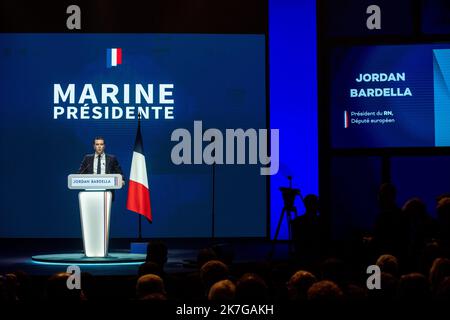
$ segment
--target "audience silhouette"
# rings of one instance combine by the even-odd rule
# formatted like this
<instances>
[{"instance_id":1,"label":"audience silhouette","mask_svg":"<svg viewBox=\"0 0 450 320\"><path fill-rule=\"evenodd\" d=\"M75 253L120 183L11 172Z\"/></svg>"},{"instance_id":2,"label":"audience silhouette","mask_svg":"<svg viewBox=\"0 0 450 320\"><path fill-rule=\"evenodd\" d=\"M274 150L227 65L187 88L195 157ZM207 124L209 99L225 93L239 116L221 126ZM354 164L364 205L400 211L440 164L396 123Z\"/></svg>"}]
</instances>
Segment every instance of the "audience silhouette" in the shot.
<instances>
[{"instance_id":1,"label":"audience silhouette","mask_svg":"<svg viewBox=\"0 0 450 320\"><path fill-rule=\"evenodd\" d=\"M317 196L309 195L303 198L306 212L292 222L296 255L287 261L256 261L245 263L234 262L234 252L226 245L217 245L199 250L196 264L187 272L169 273L165 269L168 259L168 247L163 241L151 241L148 245L146 262L139 267L137 277L115 284L98 281L98 277L84 271L81 276L82 289L69 290L67 286L68 273L58 272L47 279L45 289L40 291L32 287L33 278L22 271L0 275L0 301L30 301L36 299L56 301L90 301L104 298L112 288L131 300L151 300L235 302L239 303L279 301L285 300L306 303L310 301L373 301L377 302L400 301L426 301L431 299L450 301L450 194L444 194L436 198L436 220L429 214L423 201L418 198L410 198L401 208L397 205L395 185L385 182L378 191L379 213L374 222L373 233L364 236L371 240L369 246L344 248L349 252L355 252L350 258L338 250L325 254L331 248L324 248L324 229ZM367 275L366 269L369 264L376 264L379 268L381 289L372 290L366 286Z\"/></svg>"}]
</instances>

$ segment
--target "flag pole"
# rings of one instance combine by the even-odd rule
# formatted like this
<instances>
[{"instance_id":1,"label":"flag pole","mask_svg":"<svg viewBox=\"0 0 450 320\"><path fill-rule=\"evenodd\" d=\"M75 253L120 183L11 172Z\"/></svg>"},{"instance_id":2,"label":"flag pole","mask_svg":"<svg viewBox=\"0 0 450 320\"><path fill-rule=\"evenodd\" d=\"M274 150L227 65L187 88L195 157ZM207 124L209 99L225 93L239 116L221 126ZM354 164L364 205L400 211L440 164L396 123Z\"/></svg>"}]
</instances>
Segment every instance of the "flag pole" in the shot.
<instances>
[{"instance_id":1,"label":"flag pole","mask_svg":"<svg viewBox=\"0 0 450 320\"><path fill-rule=\"evenodd\" d=\"M212 166L212 231L211 229L212 233L211 236L214 241L215 237L215 161Z\"/></svg>"},{"instance_id":2,"label":"flag pole","mask_svg":"<svg viewBox=\"0 0 450 320\"><path fill-rule=\"evenodd\" d=\"M212 199L211 218L211 238L214 243L215 237L215 171L216 167L215 154L215 146L212 153L213 158L214 156L214 161L212 165ZM211 143L215 143L215 136L212 136L211 141Z\"/></svg>"},{"instance_id":3,"label":"flag pole","mask_svg":"<svg viewBox=\"0 0 450 320\"><path fill-rule=\"evenodd\" d=\"M142 241L142 233L141 220L142 216L143 215L139 214L138 230L138 240L139 242Z\"/></svg>"},{"instance_id":4,"label":"flag pole","mask_svg":"<svg viewBox=\"0 0 450 320\"><path fill-rule=\"evenodd\" d=\"M138 241L142 241L142 216L143 215L139 214L138 225ZM140 132L140 124L141 114L139 111L138 116L138 132Z\"/></svg>"}]
</instances>

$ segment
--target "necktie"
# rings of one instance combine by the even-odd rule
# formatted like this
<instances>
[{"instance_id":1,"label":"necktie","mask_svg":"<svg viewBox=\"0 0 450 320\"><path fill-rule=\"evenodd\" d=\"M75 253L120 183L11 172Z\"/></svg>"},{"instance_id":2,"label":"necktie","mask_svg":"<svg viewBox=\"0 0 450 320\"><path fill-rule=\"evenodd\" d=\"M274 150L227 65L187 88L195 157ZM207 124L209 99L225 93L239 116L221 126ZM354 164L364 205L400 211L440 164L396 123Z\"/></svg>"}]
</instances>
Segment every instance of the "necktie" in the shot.
<instances>
[{"instance_id":1,"label":"necktie","mask_svg":"<svg viewBox=\"0 0 450 320\"><path fill-rule=\"evenodd\" d=\"M101 157L102 156L98 155L97 166L97 172L95 173L100 174L101 174Z\"/></svg>"}]
</instances>

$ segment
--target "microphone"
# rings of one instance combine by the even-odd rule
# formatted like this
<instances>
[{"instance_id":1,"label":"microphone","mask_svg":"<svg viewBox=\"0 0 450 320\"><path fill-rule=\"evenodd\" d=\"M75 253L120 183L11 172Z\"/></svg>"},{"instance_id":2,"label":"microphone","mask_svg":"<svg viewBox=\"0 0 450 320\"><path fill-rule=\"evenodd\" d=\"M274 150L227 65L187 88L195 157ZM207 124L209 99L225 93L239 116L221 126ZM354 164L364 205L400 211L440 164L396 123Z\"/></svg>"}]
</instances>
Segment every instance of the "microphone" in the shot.
<instances>
[{"instance_id":1,"label":"microphone","mask_svg":"<svg viewBox=\"0 0 450 320\"><path fill-rule=\"evenodd\" d=\"M85 167L81 169L83 170L79 170L79 173L77 174L84 174L88 168L89 166L89 162L84 166Z\"/></svg>"},{"instance_id":2,"label":"microphone","mask_svg":"<svg viewBox=\"0 0 450 320\"><path fill-rule=\"evenodd\" d=\"M88 167L88 165L86 165L81 171L80 170L78 174L84 174L84 173Z\"/></svg>"}]
</instances>

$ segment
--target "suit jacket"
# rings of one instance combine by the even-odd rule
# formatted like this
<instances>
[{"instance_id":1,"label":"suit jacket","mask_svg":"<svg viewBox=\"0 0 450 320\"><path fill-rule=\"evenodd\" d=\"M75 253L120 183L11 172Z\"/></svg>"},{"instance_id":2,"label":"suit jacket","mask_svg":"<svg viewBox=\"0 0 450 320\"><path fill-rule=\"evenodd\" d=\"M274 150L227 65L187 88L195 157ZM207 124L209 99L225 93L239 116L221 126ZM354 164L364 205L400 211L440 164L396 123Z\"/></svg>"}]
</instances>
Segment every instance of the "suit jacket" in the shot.
<instances>
[{"instance_id":1,"label":"suit jacket","mask_svg":"<svg viewBox=\"0 0 450 320\"><path fill-rule=\"evenodd\" d=\"M106 158L106 162L105 173L108 174L121 174L123 179L124 181L125 179L122 170L119 164L117 159L114 155L106 154L105 153ZM95 154L89 154L85 155L78 171L78 174L93 174L94 172L94 162Z\"/></svg>"},{"instance_id":2,"label":"suit jacket","mask_svg":"<svg viewBox=\"0 0 450 320\"><path fill-rule=\"evenodd\" d=\"M117 158L113 155L105 154L106 159L105 174L121 174L123 181L125 181L125 177L119 164ZM78 171L78 174L93 174L95 153L85 155ZM110 190L112 193L112 202L115 198L115 194L114 190Z\"/></svg>"}]
</instances>

